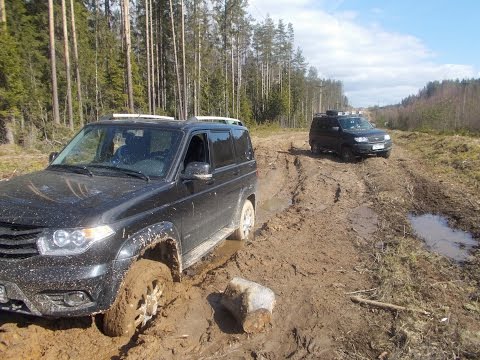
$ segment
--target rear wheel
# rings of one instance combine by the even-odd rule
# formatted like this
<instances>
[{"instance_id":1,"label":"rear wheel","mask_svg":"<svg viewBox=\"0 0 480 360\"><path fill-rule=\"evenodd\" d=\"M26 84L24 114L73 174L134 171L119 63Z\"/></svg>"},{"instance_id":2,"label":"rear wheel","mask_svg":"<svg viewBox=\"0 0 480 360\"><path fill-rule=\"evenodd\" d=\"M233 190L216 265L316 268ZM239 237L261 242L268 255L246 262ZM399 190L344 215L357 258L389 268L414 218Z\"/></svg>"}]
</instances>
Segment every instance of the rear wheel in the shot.
<instances>
[{"instance_id":1,"label":"rear wheel","mask_svg":"<svg viewBox=\"0 0 480 360\"><path fill-rule=\"evenodd\" d=\"M171 289L172 279L170 270L165 264L146 259L139 259L132 267L127 274L123 285L118 294L115 302L109 310L104 314L103 321L103 330L106 335L113 336L131 336L138 329L144 328L149 321L156 315L161 307L165 305L167 295Z\"/></svg>"},{"instance_id":2,"label":"rear wheel","mask_svg":"<svg viewBox=\"0 0 480 360\"><path fill-rule=\"evenodd\" d=\"M239 226L235 231L232 237L239 240L247 240L251 233L253 232L255 219L255 211L252 203L250 200L246 200L244 204L240 215Z\"/></svg>"},{"instance_id":3,"label":"rear wheel","mask_svg":"<svg viewBox=\"0 0 480 360\"><path fill-rule=\"evenodd\" d=\"M380 153L379 156L380 156L387 159L389 158L391 154L391 150L388 150L388 151Z\"/></svg>"},{"instance_id":4,"label":"rear wheel","mask_svg":"<svg viewBox=\"0 0 480 360\"><path fill-rule=\"evenodd\" d=\"M355 158L355 156L350 147L346 146L343 146L341 149L340 156L343 162L352 162Z\"/></svg>"},{"instance_id":5,"label":"rear wheel","mask_svg":"<svg viewBox=\"0 0 480 360\"><path fill-rule=\"evenodd\" d=\"M320 154L320 148L318 144L314 143L311 146L311 152L316 155Z\"/></svg>"}]
</instances>

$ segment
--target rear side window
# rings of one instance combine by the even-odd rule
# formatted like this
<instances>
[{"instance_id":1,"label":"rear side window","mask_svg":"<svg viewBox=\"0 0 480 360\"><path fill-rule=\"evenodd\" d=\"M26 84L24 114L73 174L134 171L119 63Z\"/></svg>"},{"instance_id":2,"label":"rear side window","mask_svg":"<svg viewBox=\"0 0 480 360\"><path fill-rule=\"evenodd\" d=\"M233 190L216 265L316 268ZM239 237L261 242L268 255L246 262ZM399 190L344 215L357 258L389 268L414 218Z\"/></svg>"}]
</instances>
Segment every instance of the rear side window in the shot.
<instances>
[{"instance_id":1,"label":"rear side window","mask_svg":"<svg viewBox=\"0 0 480 360\"><path fill-rule=\"evenodd\" d=\"M229 131L213 131L210 133L210 137L213 147L214 165L216 169L235 163L235 160L233 148L232 137Z\"/></svg>"},{"instance_id":2,"label":"rear side window","mask_svg":"<svg viewBox=\"0 0 480 360\"><path fill-rule=\"evenodd\" d=\"M240 162L245 162L253 159L253 151L249 136L246 130L239 129L235 129L233 132L234 143L237 156L237 160Z\"/></svg>"}]
</instances>

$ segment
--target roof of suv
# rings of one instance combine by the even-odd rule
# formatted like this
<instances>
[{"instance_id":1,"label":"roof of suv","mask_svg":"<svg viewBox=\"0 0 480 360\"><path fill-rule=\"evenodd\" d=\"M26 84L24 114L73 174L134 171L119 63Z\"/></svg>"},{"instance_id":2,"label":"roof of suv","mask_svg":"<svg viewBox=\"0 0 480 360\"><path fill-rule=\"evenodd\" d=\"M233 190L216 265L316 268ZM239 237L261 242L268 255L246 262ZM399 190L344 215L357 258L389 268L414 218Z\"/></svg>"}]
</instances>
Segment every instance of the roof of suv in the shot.
<instances>
[{"instance_id":1,"label":"roof of suv","mask_svg":"<svg viewBox=\"0 0 480 360\"><path fill-rule=\"evenodd\" d=\"M231 124L220 122L207 122L194 117L188 120L176 120L172 117L143 114L109 114L101 117L99 121L90 125L99 124L110 124L114 123L120 125L137 124L160 125L164 127L182 129L196 128L207 129L223 128L235 126L240 126L244 127L243 125L235 124Z\"/></svg>"}]
</instances>

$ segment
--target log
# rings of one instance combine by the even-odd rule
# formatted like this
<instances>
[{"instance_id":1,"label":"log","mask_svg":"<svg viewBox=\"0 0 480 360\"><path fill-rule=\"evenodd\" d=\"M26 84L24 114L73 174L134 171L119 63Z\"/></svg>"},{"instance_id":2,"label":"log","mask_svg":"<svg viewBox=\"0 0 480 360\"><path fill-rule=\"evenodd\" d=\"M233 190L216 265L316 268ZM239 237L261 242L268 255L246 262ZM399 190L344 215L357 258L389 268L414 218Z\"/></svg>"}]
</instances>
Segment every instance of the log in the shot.
<instances>
[{"instance_id":1,"label":"log","mask_svg":"<svg viewBox=\"0 0 480 360\"><path fill-rule=\"evenodd\" d=\"M242 278L236 277L231 280L223 294L221 300L221 304L228 309L241 325L243 329L246 333L258 333L263 331L270 322L271 324L273 307L275 306L275 293L270 289L257 283Z\"/></svg>"}]
</instances>

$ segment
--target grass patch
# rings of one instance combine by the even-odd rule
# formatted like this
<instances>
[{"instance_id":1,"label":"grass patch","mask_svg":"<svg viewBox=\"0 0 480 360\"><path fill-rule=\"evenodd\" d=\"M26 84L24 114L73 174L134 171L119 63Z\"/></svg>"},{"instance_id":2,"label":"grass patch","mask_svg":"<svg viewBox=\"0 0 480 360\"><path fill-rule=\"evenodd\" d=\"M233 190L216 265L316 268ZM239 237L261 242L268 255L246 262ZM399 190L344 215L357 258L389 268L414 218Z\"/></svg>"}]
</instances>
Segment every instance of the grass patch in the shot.
<instances>
[{"instance_id":1,"label":"grass patch","mask_svg":"<svg viewBox=\"0 0 480 360\"><path fill-rule=\"evenodd\" d=\"M436 173L442 174L456 174L461 180L461 181L478 188L480 184L480 138L467 136L453 135L431 134L416 132L409 132L393 131L394 141L425 159Z\"/></svg>"},{"instance_id":2,"label":"grass patch","mask_svg":"<svg viewBox=\"0 0 480 360\"><path fill-rule=\"evenodd\" d=\"M14 145L0 145L0 178L3 179L43 169L48 165L48 155L38 150L32 149L27 149Z\"/></svg>"},{"instance_id":3,"label":"grass patch","mask_svg":"<svg viewBox=\"0 0 480 360\"><path fill-rule=\"evenodd\" d=\"M276 134L295 132L308 131L304 128L285 128L281 127L279 123L275 122L273 123L267 123L251 127L250 128L250 133L254 136L258 137L263 138Z\"/></svg>"}]
</instances>

